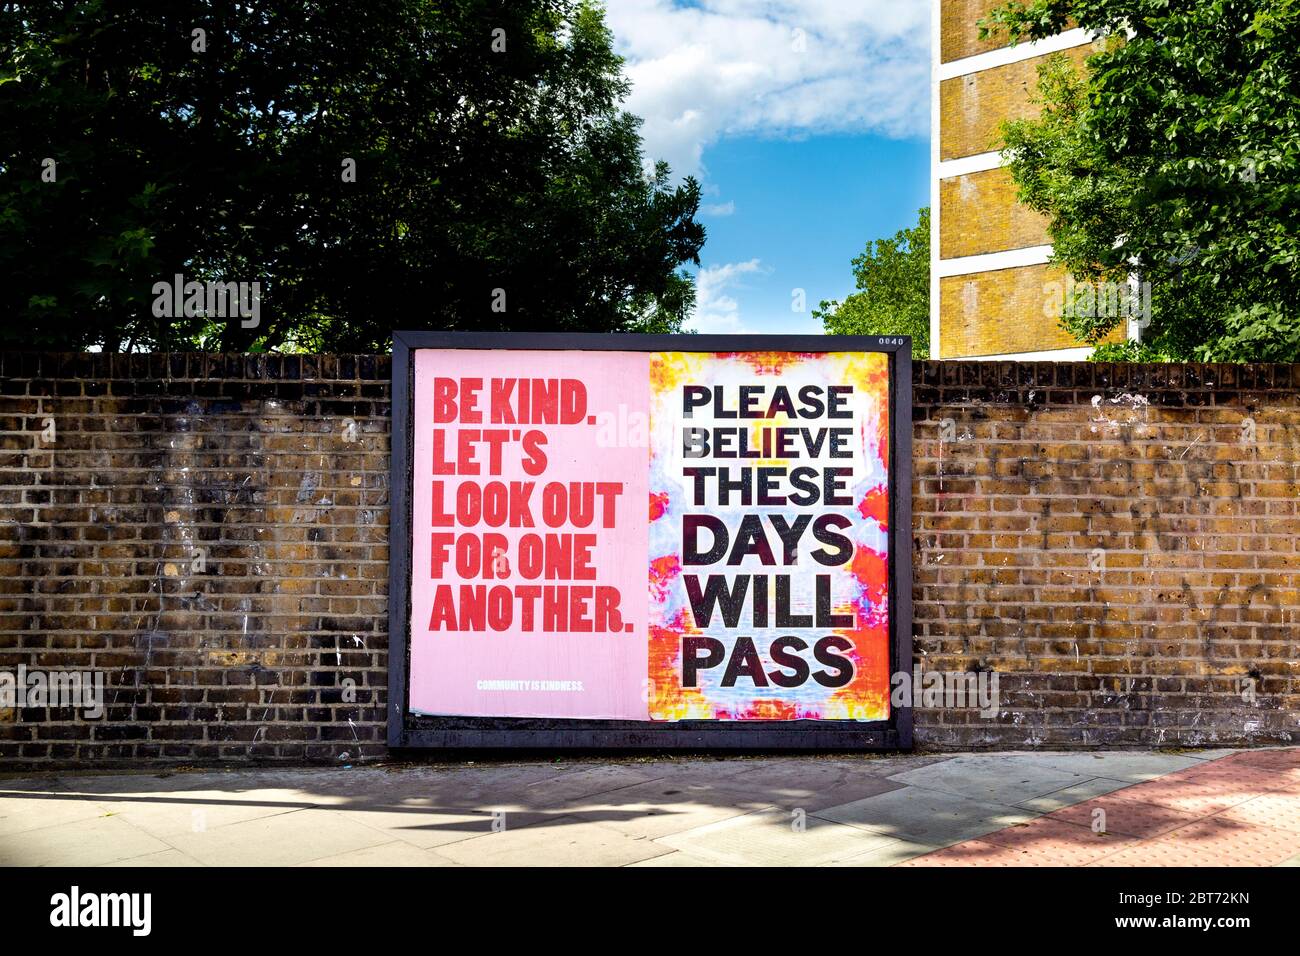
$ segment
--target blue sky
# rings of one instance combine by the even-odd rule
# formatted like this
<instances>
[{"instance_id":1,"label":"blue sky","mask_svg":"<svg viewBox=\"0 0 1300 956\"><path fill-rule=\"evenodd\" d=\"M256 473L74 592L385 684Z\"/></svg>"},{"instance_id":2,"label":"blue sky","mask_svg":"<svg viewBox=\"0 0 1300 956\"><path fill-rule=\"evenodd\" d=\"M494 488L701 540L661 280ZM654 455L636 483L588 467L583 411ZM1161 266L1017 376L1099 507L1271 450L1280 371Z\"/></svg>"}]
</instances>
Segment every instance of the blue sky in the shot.
<instances>
[{"instance_id":1,"label":"blue sky","mask_svg":"<svg viewBox=\"0 0 1300 956\"><path fill-rule=\"evenodd\" d=\"M914 222L917 209L929 202L929 1L920 0L607 0L607 18L633 87L626 108L642 117L647 158L668 160L676 175L694 174L705 190L701 217L709 232L697 281L698 305L690 327L703 332L821 332L810 311L823 299L841 298L853 290L850 261L870 239L885 237ZM799 288L807 298L803 313L792 308Z\"/></svg>"}]
</instances>

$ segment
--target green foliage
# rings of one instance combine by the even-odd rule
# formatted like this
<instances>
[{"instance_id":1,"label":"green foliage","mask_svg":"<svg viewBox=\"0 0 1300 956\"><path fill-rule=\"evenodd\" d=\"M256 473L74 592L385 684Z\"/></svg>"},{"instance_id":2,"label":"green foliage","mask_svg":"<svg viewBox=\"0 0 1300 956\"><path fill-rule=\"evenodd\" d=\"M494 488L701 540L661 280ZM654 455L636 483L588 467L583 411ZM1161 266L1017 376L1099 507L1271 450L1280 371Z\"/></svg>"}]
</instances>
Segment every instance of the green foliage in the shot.
<instances>
[{"instance_id":1,"label":"green foliage","mask_svg":"<svg viewBox=\"0 0 1300 956\"><path fill-rule=\"evenodd\" d=\"M1202 0L1188 4L1157 0L1021 0L995 10L981 27L984 33L1005 29L1014 40L1041 38L1076 24L1104 37L1080 76L1060 56L1040 68L1041 117L1004 125L1011 172L1025 203L1048 217L1055 258L1080 280L1122 281L1131 272L1151 284L1152 315L1140 348L1106 346L1094 358L1128 354L1200 361L1300 361L1300 94L1300 0ZM1064 327L1085 341L1096 342L1124 320L1118 316L1105 322L1065 318Z\"/></svg>"},{"instance_id":2,"label":"green foliage","mask_svg":"<svg viewBox=\"0 0 1300 956\"><path fill-rule=\"evenodd\" d=\"M200 0L69 0L60 3L0 4L0 309L0 345L68 348L383 349L393 328L626 331L681 328L695 294L682 265L697 262L704 236L695 181L672 187L663 164L645 174L637 120L619 107L628 89L600 8L591 0L318 0L309 4L226 4ZM154 318L152 285L183 277L261 283L261 326L244 330L238 320ZM56 160L56 182L41 182L42 160ZM356 182L343 182L343 160L356 160ZM206 50L196 52L195 28L205 30Z\"/></svg>"},{"instance_id":3,"label":"green foliage","mask_svg":"<svg viewBox=\"0 0 1300 956\"><path fill-rule=\"evenodd\" d=\"M899 231L891 238L869 241L864 252L851 261L857 290L842 301L822 301L812 314L823 321L826 332L830 334L891 335L912 336L913 358L927 358L929 353L930 247L930 209L919 209L917 225Z\"/></svg>"}]
</instances>

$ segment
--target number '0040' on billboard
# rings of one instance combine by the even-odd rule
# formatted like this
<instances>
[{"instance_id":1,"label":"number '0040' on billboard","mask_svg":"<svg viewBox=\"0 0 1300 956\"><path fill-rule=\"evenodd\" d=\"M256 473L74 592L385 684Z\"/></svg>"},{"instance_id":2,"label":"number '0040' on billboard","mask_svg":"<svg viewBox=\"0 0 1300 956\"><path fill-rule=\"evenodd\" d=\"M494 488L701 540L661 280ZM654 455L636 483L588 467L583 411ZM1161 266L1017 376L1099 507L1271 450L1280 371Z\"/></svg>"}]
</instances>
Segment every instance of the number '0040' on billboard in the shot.
<instances>
[{"instance_id":1,"label":"number '0040' on billboard","mask_svg":"<svg viewBox=\"0 0 1300 956\"><path fill-rule=\"evenodd\" d=\"M504 718L645 722L888 721L896 620L891 620L891 512L895 509L891 452L894 353L889 349L840 351L710 347L711 337L677 336L646 339L602 336L594 348L498 347L412 347L406 355L409 390L409 511L399 546L409 545L401 623L407 633L403 719L427 717ZM639 348L619 349L610 344L634 339Z\"/></svg>"}]
</instances>

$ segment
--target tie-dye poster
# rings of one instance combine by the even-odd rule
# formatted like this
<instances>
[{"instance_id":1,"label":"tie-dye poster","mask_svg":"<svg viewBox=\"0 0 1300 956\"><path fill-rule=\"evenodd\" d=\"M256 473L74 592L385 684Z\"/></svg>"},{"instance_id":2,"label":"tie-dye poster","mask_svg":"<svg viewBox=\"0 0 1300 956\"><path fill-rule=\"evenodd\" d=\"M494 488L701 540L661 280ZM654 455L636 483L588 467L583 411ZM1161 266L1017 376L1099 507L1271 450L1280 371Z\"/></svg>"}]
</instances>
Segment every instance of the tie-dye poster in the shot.
<instances>
[{"instance_id":1,"label":"tie-dye poster","mask_svg":"<svg viewBox=\"0 0 1300 956\"><path fill-rule=\"evenodd\" d=\"M411 714L633 720L886 720L889 716L888 508L889 356L884 353L549 351L420 349L414 353L412 522L408 709Z\"/></svg>"},{"instance_id":2,"label":"tie-dye poster","mask_svg":"<svg viewBox=\"0 0 1300 956\"><path fill-rule=\"evenodd\" d=\"M889 718L888 525L888 356L881 353L742 353L721 355L678 352L651 356L650 701L651 719L764 719L883 720Z\"/></svg>"}]
</instances>

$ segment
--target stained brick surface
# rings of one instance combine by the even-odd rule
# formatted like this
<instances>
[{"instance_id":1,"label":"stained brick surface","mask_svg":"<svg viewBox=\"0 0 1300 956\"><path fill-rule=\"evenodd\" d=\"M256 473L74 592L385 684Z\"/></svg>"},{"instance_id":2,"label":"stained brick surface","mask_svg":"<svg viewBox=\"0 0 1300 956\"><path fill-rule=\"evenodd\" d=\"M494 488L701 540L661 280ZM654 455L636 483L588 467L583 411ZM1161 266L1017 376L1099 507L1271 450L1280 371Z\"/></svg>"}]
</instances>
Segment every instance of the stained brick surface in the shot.
<instances>
[{"instance_id":1,"label":"stained brick surface","mask_svg":"<svg viewBox=\"0 0 1300 956\"><path fill-rule=\"evenodd\" d=\"M1300 513L1300 419L1298 366L1226 366L928 362L916 367L914 405L915 652L929 670L998 670L1003 710L991 721L971 711L920 711L918 737L932 746L1197 745L1260 742L1292 743L1300 738Z\"/></svg>"},{"instance_id":2,"label":"stained brick surface","mask_svg":"<svg viewBox=\"0 0 1300 956\"><path fill-rule=\"evenodd\" d=\"M0 375L0 667L95 668L107 672L109 709L102 721L77 720L70 711L0 712L0 762L210 761L257 758L298 761L380 753L385 721L389 358L373 356L5 355ZM53 443L40 437L47 418L55 424Z\"/></svg>"},{"instance_id":3,"label":"stained brick surface","mask_svg":"<svg viewBox=\"0 0 1300 956\"><path fill-rule=\"evenodd\" d=\"M108 672L110 709L102 721L85 721L66 711L0 711L0 765L41 765L350 760L384 754L390 360L376 356L114 356L7 354L0 357L0 667L97 668ZM914 630L916 660L929 670L997 670L1002 704L991 720L972 709L920 708L917 742L937 748L1243 745L1296 740L1300 646L1300 513L1300 368L1285 366L1117 366L1085 364L929 362L914 365ZM1260 786L1257 765L1204 769L1197 791L1151 791L1148 801L1182 813L1228 810ZM1279 808L1271 797L1241 812L1273 820ZM41 440L47 418L55 422L54 442Z\"/></svg>"},{"instance_id":4,"label":"stained brick surface","mask_svg":"<svg viewBox=\"0 0 1300 956\"><path fill-rule=\"evenodd\" d=\"M957 358L1010 354L1079 347L1085 345L1061 327L1060 320L1066 273L1057 265L1032 265L946 277L940 279L940 347L943 355ZM1122 320L1103 341L1119 342L1124 340L1127 324Z\"/></svg>"},{"instance_id":5,"label":"stained brick surface","mask_svg":"<svg viewBox=\"0 0 1300 956\"><path fill-rule=\"evenodd\" d=\"M998 33L983 40L979 39L978 22L996 8L1003 5L1004 0L944 0L941 4L941 62L948 62L996 49L1007 45L1008 39L1005 32Z\"/></svg>"},{"instance_id":6,"label":"stained brick surface","mask_svg":"<svg viewBox=\"0 0 1300 956\"><path fill-rule=\"evenodd\" d=\"M1009 119L1037 117L1042 107L1033 101L1037 97L1038 69L1045 61L1045 56L1038 56L974 73L942 80L940 86L940 149L942 161L1001 149L1000 123ZM1089 43L1060 53L1078 68L1094 50Z\"/></svg>"},{"instance_id":7,"label":"stained brick surface","mask_svg":"<svg viewBox=\"0 0 1300 956\"><path fill-rule=\"evenodd\" d=\"M1017 190L1007 168L1003 167L941 180L940 187L942 218L941 257L945 259L984 254L1049 244L1045 218L1028 207L1017 202Z\"/></svg>"}]
</instances>

